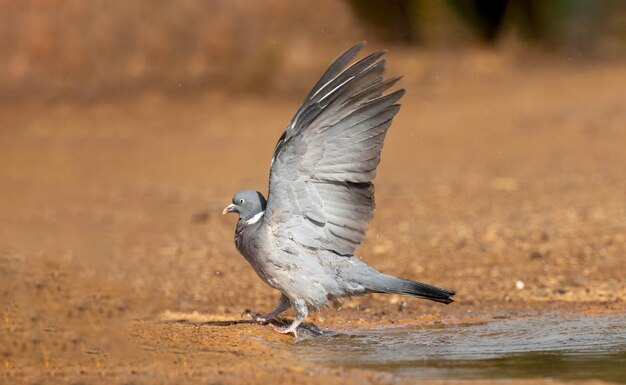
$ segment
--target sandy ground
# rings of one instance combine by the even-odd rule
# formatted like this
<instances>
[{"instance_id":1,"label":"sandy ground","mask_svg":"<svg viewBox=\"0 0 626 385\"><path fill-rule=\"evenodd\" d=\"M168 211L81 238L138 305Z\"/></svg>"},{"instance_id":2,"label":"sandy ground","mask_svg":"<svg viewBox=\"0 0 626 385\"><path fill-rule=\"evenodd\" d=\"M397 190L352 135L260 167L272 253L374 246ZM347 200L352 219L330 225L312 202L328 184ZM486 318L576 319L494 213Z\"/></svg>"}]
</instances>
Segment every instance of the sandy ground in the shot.
<instances>
[{"instance_id":1,"label":"sandy ground","mask_svg":"<svg viewBox=\"0 0 626 385\"><path fill-rule=\"evenodd\" d=\"M0 383L135 384L182 383L357 383L406 381L388 374L322 367L289 353L290 338L273 333L268 327L239 321L244 310L263 312L272 309L278 294L262 283L237 252L232 241L235 219L219 214L234 192L248 187L266 191L269 158L273 145L298 105L298 99L209 93L179 98L148 96L122 101L84 105L6 105L0 107ZM401 85L409 90L387 139L377 180L377 213L358 255L382 271L457 290L457 302L448 306L397 296L372 296L345 301L342 306L314 314L307 320L327 329L398 323L469 322L502 317L524 317L546 312L565 314L624 312L626 296L626 177L626 68L623 63L605 64L539 61L516 66L495 54L483 53L475 57L448 57L426 63L418 57L391 55L391 73L407 75Z\"/></svg>"}]
</instances>

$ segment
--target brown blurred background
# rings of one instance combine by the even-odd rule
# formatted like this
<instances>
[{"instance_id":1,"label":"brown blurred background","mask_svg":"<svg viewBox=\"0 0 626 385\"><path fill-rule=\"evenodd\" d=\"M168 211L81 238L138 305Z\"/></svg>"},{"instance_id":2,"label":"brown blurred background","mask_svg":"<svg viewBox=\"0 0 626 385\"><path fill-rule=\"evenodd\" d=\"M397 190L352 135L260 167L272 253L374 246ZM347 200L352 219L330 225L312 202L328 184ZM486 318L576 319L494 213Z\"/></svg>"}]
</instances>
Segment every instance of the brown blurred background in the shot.
<instances>
[{"instance_id":1,"label":"brown blurred background","mask_svg":"<svg viewBox=\"0 0 626 385\"><path fill-rule=\"evenodd\" d=\"M302 75L314 74L327 58L320 59L321 52L335 52L357 40L386 41L385 46L396 43L414 46L413 51L434 50L457 50L489 46L493 49L517 47L520 58L528 54L527 49L564 54L573 60L622 57L626 45L625 6L619 1L598 2L589 0L543 2L530 0L468 1L456 0L438 1L408 0L290 1L286 0L254 1L185 0L181 1L117 1L7 0L0 3L0 95L4 100L63 99L85 101L153 91L175 94L203 91L273 91L292 94L301 93L307 83L298 81Z\"/></svg>"}]
</instances>

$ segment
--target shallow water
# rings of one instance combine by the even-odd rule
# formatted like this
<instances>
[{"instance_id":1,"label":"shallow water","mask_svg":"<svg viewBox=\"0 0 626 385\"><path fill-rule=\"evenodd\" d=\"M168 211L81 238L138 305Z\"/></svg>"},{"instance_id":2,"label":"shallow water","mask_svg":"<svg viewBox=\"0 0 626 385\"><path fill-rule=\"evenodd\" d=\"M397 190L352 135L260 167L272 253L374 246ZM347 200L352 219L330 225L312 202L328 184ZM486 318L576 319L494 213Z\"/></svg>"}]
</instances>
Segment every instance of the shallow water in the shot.
<instances>
[{"instance_id":1,"label":"shallow water","mask_svg":"<svg viewBox=\"0 0 626 385\"><path fill-rule=\"evenodd\" d=\"M395 328L390 327L344 332L301 341L291 346L297 353L325 365L369 369L403 374L421 379L430 378L481 379L524 378L547 377L557 379L595 379L622 383L626 383L626 315L611 315L568 318L554 316L526 319L498 320L480 324L457 325L435 325Z\"/></svg>"}]
</instances>

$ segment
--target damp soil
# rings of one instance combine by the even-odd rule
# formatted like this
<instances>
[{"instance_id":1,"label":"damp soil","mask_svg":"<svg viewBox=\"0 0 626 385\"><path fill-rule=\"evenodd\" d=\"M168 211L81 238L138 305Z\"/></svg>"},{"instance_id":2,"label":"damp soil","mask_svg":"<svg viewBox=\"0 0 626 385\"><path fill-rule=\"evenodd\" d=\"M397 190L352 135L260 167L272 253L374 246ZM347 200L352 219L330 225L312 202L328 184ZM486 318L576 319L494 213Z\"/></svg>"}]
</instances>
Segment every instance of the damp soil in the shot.
<instances>
[{"instance_id":1,"label":"damp soil","mask_svg":"<svg viewBox=\"0 0 626 385\"><path fill-rule=\"evenodd\" d=\"M496 53L436 61L394 53L391 73L408 75L401 82L409 92L387 138L376 181L377 213L358 256L385 272L445 287L457 291L457 302L447 306L406 297L375 295L347 300L312 315L306 322L338 334L298 341L253 323L241 315L246 312L268 312L279 295L265 286L237 253L233 244L235 217L221 217L235 190L250 188L265 191L271 150L300 98L202 93L184 98L146 95L113 102L0 105L0 383L413 383L416 379L485 382L623 381L606 370L585 368L603 360L615 365L624 363L623 322L616 330L619 347L597 334L592 326L598 320L598 334L626 317L626 67L622 63L576 64L545 61L521 69ZM601 344L589 349L575 345L569 352L567 322L586 326L572 329L577 339Z\"/></svg>"}]
</instances>

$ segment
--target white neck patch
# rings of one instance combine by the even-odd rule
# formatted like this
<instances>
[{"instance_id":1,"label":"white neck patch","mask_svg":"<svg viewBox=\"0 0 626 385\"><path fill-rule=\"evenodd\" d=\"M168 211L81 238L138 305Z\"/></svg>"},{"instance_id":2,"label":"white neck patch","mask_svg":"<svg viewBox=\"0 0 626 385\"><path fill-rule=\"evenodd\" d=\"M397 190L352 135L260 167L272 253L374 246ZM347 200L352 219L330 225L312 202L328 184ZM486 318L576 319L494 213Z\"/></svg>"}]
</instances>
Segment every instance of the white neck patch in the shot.
<instances>
[{"instance_id":1,"label":"white neck patch","mask_svg":"<svg viewBox=\"0 0 626 385\"><path fill-rule=\"evenodd\" d=\"M248 220L245 221L246 224L249 225L257 223L263 216L265 212L266 211L262 211L260 212Z\"/></svg>"}]
</instances>

